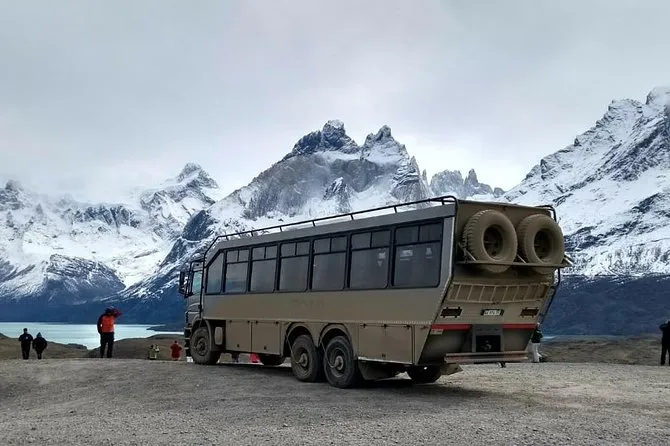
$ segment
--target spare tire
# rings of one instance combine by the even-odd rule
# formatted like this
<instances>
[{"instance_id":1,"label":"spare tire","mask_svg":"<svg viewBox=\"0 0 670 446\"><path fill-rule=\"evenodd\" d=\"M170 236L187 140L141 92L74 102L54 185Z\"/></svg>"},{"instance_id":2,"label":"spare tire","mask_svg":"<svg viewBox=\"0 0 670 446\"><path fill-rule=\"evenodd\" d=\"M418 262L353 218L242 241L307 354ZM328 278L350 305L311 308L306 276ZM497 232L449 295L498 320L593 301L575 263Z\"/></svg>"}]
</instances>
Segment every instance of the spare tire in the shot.
<instances>
[{"instance_id":1,"label":"spare tire","mask_svg":"<svg viewBox=\"0 0 670 446\"><path fill-rule=\"evenodd\" d=\"M559 225L550 217L544 214L536 214L524 218L519 224L517 228L520 255L526 261L530 263L538 263L559 264L563 261L565 253L565 243L563 234ZM534 267L531 269L540 274L552 274L556 267Z\"/></svg>"},{"instance_id":2,"label":"spare tire","mask_svg":"<svg viewBox=\"0 0 670 446\"><path fill-rule=\"evenodd\" d=\"M501 212L491 209L486 209L476 213L467 221L463 233L463 242L465 247L476 260L492 262L514 262L517 252L517 235L514 227L510 220ZM502 273L508 269L510 265L476 264L480 270L491 273Z\"/></svg>"}]
</instances>

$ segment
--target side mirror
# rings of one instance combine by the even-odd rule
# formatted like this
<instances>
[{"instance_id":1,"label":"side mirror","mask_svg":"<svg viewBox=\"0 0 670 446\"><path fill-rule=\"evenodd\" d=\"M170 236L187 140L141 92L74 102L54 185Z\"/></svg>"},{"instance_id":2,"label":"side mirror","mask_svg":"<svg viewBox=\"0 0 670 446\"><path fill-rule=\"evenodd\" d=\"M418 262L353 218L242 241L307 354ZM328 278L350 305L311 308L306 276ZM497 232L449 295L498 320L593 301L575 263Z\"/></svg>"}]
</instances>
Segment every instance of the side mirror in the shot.
<instances>
[{"instance_id":1,"label":"side mirror","mask_svg":"<svg viewBox=\"0 0 670 446\"><path fill-rule=\"evenodd\" d=\"M179 293L181 294L185 294L185 282L186 272L182 271L180 271L179 276Z\"/></svg>"}]
</instances>

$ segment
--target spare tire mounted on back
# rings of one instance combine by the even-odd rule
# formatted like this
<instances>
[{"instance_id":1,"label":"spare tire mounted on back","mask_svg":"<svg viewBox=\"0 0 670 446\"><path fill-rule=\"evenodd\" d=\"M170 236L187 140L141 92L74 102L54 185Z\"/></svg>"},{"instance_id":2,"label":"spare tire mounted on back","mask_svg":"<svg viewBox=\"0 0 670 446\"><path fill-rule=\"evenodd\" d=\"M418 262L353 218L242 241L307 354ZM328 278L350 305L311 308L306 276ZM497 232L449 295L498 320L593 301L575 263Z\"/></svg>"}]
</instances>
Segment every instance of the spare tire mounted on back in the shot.
<instances>
[{"instance_id":1,"label":"spare tire mounted on back","mask_svg":"<svg viewBox=\"0 0 670 446\"><path fill-rule=\"evenodd\" d=\"M517 227L517 231L519 242L519 250L521 255L524 260L530 263L538 263L559 264L563 261L565 253L565 246L563 233L559 225L550 217L544 214L535 214L527 217L522 220ZM533 267L534 271L540 274L548 274L553 272L556 267Z\"/></svg>"},{"instance_id":2,"label":"spare tire mounted on back","mask_svg":"<svg viewBox=\"0 0 670 446\"><path fill-rule=\"evenodd\" d=\"M463 243L468 252L477 260L491 262L514 262L517 252L517 234L511 221L501 212L491 209L486 209L476 213L467 221L463 233ZM502 273L511 266L496 264L475 264L480 270L491 273Z\"/></svg>"}]
</instances>

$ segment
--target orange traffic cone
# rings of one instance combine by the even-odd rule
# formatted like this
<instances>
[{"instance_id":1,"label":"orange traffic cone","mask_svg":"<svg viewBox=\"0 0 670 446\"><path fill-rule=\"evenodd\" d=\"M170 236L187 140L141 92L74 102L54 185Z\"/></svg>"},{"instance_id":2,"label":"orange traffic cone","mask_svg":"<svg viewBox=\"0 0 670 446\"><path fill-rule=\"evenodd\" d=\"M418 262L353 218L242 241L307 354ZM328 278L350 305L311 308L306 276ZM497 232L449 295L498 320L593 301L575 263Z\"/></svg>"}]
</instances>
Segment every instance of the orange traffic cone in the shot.
<instances>
[{"instance_id":1,"label":"orange traffic cone","mask_svg":"<svg viewBox=\"0 0 670 446\"><path fill-rule=\"evenodd\" d=\"M255 353L251 353L250 356L250 360L252 363L256 363L260 362L258 355Z\"/></svg>"}]
</instances>

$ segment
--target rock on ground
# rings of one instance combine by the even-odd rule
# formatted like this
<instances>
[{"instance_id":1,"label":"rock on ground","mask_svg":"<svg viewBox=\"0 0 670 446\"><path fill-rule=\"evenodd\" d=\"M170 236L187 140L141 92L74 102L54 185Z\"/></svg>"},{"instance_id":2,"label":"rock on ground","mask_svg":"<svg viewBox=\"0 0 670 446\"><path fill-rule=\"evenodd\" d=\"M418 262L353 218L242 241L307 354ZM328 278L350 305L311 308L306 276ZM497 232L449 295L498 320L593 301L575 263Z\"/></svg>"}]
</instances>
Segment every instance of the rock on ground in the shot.
<instances>
[{"instance_id":1,"label":"rock on ground","mask_svg":"<svg viewBox=\"0 0 670 446\"><path fill-rule=\"evenodd\" d=\"M3 360L0 367L0 429L3 445L33 444L46 445L134 445L293 444L297 445L480 444L670 444L670 367L564 363L510 364L503 369L493 365L464 366L464 372L442 378L434 385L412 385L405 375L360 389L340 390L323 383L309 384L295 381L288 367L270 368L247 364L204 366L183 362L111 359L52 359L40 361Z\"/></svg>"}]
</instances>

